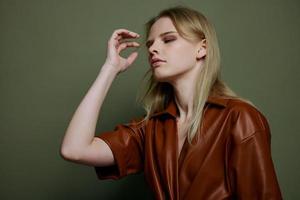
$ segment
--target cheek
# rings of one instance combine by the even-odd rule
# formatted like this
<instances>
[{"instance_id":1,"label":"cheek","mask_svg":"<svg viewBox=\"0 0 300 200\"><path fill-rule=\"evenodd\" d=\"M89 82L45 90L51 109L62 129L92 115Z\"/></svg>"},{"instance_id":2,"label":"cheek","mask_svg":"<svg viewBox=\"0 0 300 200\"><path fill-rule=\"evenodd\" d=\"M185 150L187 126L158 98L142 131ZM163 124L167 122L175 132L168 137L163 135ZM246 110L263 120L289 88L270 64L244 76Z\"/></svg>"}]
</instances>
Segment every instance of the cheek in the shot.
<instances>
[{"instance_id":1,"label":"cheek","mask_svg":"<svg viewBox=\"0 0 300 200\"><path fill-rule=\"evenodd\" d=\"M193 52L191 47L189 46L184 46L186 47L182 47L174 49L174 53L172 56L173 59L171 59L172 65L173 66L179 67L182 68L187 68L191 67L191 65L195 64L196 59Z\"/></svg>"}]
</instances>

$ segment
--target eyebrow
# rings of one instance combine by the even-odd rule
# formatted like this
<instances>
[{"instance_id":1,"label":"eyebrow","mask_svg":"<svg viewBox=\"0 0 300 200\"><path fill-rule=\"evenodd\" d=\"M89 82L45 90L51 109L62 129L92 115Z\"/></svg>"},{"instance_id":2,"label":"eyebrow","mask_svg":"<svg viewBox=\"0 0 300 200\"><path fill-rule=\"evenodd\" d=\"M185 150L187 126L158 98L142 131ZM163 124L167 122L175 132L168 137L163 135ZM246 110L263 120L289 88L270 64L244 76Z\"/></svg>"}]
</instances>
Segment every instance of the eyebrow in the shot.
<instances>
[{"instance_id":1,"label":"eyebrow","mask_svg":"<svg viewBox=\"0 0 300 200\"><path fill-rule=\"evenodd\" d=\"M169 31L167 32L161 33L159 36L161 37L170 33L178 33L175 31ZM148 46L152 41L153 43L153 40L148 40L146 43L147 48Z\"/></svg>"}]
</instances>

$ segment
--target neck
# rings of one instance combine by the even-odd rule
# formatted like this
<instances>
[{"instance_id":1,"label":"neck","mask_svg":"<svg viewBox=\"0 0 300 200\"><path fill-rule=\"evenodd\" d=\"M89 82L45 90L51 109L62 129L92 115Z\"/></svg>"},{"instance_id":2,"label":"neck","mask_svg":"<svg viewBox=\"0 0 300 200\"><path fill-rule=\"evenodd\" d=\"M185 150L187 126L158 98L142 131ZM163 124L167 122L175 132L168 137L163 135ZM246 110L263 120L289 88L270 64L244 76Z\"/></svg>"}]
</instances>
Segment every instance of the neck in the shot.
<instances>
[{"instance_id":1,"label":"neck","mask_svg":"<svg viewBox=\"0 0 300 200\"><path fill-rule=\"evenodd\" d=\"M199 67L194 67L194 68L185 74L181 78L177 78L176 80L171 83L173 87L175 95L175 101L179 110L180 115L178 117L180 121L187 121L191 119L193 113L193 109L194 101L193 103L195 92L196 82L198 74L199 74L198 70L202 68Z\"/></svg>"},{"instance_id":2,"label":"neck","mask_svg":"<svg viewBox=\"0 0 300 200\"><path fill-rule=\"evenodd\" d=\"M189 70L183 73L178 75L174 78L172 80L168 81L172 86L174 91L175 101L179 110L179 121L184 122L189 121L193 115L194 97L196 89L196 87L197 79L203 68L204 64L204 60L203 59L196 61L194 66Z\"/></svg>"}]
</instances>

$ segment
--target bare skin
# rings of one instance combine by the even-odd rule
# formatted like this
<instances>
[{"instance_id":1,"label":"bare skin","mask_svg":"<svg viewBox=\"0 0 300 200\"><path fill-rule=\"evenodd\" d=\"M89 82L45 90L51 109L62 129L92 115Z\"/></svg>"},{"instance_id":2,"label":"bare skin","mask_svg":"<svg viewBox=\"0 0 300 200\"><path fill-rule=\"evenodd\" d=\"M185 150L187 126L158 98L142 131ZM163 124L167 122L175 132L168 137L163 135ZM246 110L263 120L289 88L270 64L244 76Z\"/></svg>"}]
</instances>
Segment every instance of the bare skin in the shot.
<instances>
[{"instance_id":1,"label":"bare skin","mask_svg":"<svg viewBox=\"0 0 300 200\"><path fill-rule=\"evenodd\" d=\"M138 55L137 51L133 53L127 58L123 58L119 55L121 51L129 47L139 47L137 42L121 41L127 38L138 38L139 35L125 29L117 29L111 36L108 42L107 56L106 60L93 84L85 96L75 112L67 129L61 146L60 153L64 159L74 162L94 166L106 166L115 164L114 158L111 150L107 144L102 140L94 136L96 124L101 107L108 91L113 81L118 74L125 71L136 59ZM183 38L177 33L173 33L173 43L165 42L165 38L160 36L161 33L171 31L177 31L169 18L162 18L155 22L150 31L149 36L153 42L148 46L149 58L156 57L166 60L166 62L152 71L158 81L166 81L173 85L175 92L175 99L181 115L177 117L178 135L178 148L180 153L186 137L186 125L192 112L193 105L191 100L193 96L193 89L198 72L202 69L203 61L202 57L206 54L205 42L191 43Z\"/></svg>"},{"instance_id":2,"label":"bare skin","mask_svg":"<svg viewBox=\"0 0 300 200\"><path fill-rule=\"evenodd\" d=\"M107 58L96 79L81 102L74 114L65 133L61 146L60 153L63 158L73 162L94 166L106 166L114 164L114 158L111 150L107 144L102 140L100 138L94 137L99 112L109 89L113 81L119 73L123 72L136 60L138 53L134 52L126 58L124 58L119 55L122 50L131 47L139 47L139 43L132 41L122 41L125 39L135 39L139 37L137 33L124 29L118 29L113 32L108 42L107 53Z\"/></svg>"},{"instance_id":3,"label":"bare skin","mask_svg":"<svg viewBox=\"0 0 300 200\"><path fill-rule=\"evenodd\" d=\"M153 24L150 31L148 41L152 41L147 44L150 57L158 57L166 62L161 63L159 67L155 67L153 70L154 77L159 81L169 82L173 86L175 93L175 100L179 110L179 116L177 117L178 135L178 148L180 153L186 137L187 135L187 123L191 118L193 106L193 99L197 77L203 66L204 59L203 59L206 54L206 44L205 39L198 42L192 42L188 41L179 35L175 27L170 18L162 17ZM170 32L162 37L160 37L160 34Z\"/></svg>"},{"instance_id":4,"label":"bare skin","mask_svg":"<svg viewBox=\"0 0 300 200\"><path fill-rule=\"evenodd\" d=\"M178 120L184 123L186 121L191 117L193 106L193 100L197 76L202 69L205 55L206 55L206 45L205 40L197 42L192 42L188 41L179 35L175 27L170 18L166 17L162 17L155 22L151 27L148 40L152 42L148 46L148 50L151 57L158 57L166 61L156 68L153 71L154 76L157 80L170 83L174 87L176 103L180 112L180 116ZM160 33L173 32L162 37L159 37Z\"/></svg>"}]
</instances>

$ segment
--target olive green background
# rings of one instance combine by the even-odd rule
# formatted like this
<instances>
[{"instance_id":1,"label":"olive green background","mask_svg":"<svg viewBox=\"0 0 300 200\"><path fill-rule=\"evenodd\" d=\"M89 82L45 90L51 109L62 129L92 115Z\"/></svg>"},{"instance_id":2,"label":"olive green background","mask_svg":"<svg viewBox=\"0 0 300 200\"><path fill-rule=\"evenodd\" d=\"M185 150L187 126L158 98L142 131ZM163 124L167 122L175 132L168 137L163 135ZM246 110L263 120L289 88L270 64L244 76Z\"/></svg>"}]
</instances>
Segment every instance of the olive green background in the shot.
<instances>
[{"instance_id":1,"label":"olive green background","mask_svg":"<svg viewBox=\"0 0 300 200\"><path fill-rule=\"evenodd\" d=\"M186 5L201 11L212 21L216 28L219 40L222 57L222 77L238 94L253 101L269 121L272 133L272 150L274 163L284 199L300 199L300 195L299 128L299 68L300 4L298 0L265 1L231 0L225 1L219 0L157 1L140 1L136 0L116 1L26 0L0 0L0 84L1 93L0 104L0 159L0 199L58 199L151 199L151 193L144 180L143 173L128 176L118 181L108 180L98 180L92 167L67 162L60 157L59 150L63 135L74 112L96 77L106 57L107 41L114 29L125 28L144 35L143 24L162 9L175 5ZM140 105L135 104L135 98L143 75L149 67L145 50L139 47L139 56L136 61L130 68L115 79L101 110L97 125L96 134L113 129L117 123L128 122L132 117L139 116L145 112ZM126 57L135 49L129 49L121 54Z\"/></svg>"}]
</instances>

